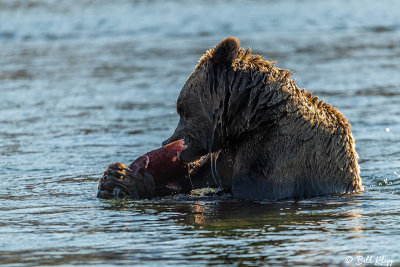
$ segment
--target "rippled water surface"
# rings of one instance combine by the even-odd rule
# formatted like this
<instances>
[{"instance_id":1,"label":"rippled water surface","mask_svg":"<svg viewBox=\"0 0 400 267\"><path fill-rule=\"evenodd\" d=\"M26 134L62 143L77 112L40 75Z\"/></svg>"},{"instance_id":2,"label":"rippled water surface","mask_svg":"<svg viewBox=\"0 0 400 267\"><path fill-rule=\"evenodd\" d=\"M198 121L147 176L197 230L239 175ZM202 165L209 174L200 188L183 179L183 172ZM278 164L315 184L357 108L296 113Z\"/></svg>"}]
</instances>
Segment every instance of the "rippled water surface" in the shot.
<instances>
[{"instance_id":1,"label":"rippled water surface","mask_svg":"<svg viewBox=\"0 0 400 267\"><path fill-rule=\"evenodd\" d=\"M391 260L400 265L400 1L319 1L315 0L257 1L176 1L0 0L0 264L24 266L41 265L177 265L235 264L263 265L359 265L356 260L372 258L372 265L377 265L379 260ZM112 162L129 163L138 156L157 147L175 128L178 118L175 112L175 101L181 87L203 53L223 38L231 35L239 37L243 47L249 47L269 60L278 61L277 66L293 70L297 84L310 90L341 110L352 124L366 192L358 195L275 202L247 202L224 199L186 197L130 202L103 201L96 198L97 180L107 165Z\"/></svg>"}]
</instances>

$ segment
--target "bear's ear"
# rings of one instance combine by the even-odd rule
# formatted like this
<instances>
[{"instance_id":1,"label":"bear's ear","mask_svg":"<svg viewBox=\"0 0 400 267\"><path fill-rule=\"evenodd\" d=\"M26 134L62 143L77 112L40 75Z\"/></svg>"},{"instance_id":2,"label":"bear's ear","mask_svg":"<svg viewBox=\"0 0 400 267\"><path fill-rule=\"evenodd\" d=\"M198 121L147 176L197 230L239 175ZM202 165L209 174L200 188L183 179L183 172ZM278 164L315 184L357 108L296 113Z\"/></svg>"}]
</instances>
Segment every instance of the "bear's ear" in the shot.
<instances>
[{"instance_id":1,"label":"bear's ear","mask_svg":"<svg viewBox=\"0 0 400 267\"><path fill-rule=\"evenodd\" d=\"M213 49L212 57L212 61L217 64L231 65L233 61L237 56L240 48L240 44L239 40L235 37L228 37L224 39Z\"/></svg>"}]
</instances>

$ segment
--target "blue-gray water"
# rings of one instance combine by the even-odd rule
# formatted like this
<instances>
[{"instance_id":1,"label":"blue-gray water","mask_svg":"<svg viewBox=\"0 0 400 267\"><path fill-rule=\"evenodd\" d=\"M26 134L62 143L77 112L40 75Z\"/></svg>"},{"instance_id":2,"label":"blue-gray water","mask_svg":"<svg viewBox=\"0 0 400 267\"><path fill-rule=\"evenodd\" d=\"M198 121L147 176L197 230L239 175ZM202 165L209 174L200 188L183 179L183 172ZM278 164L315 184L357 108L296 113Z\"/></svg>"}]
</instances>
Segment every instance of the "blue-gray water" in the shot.
<instances>
[{"instance_id":1,"label":"blue-gray water","mask_svg":"<svg viewBox=\"0 0 400 267\"><path fill-rule=\"evenodd\" d=\"M248 265L359 265L357 260L370 258L376 266L382 258L400 263L400 1L324 1L310 0L262 1L216 0L186 1L30 0L0 0L0 264L24 266L41 265L206 265L211 264ZM157 147L175 128L178 118L175 112L175 101L181 87L203 53L227 36L237 36L244 47L249 47L269 60L279 61L276 66L293 70L296 82L340 109L351 122L366 191L358 195L275 202L249 202L215 199L179 199L118 202L100 200L95 197L98 178L110 162L129 163L143 153Z\"/></svg>"}]
</instances>

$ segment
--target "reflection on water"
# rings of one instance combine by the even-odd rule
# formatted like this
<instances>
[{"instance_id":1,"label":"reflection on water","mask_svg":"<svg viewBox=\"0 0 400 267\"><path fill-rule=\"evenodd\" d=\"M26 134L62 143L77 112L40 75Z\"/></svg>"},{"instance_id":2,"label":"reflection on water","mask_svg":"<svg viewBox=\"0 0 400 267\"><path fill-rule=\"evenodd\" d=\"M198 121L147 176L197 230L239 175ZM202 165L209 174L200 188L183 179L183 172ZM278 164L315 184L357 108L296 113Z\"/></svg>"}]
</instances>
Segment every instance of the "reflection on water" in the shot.
<instances>
[{"instance_id":1,"label":"reflection on water","mask_svg":"<svg viewBox=\"0 0 400 267\"><path fill-rule=\"evenodd\" d=\"M106 1L0 0L0 264L24 266L41 265L176 265L238 264L251 265L346 265L346 256L382 256L400 263L398 243L400 206L400 75L400 26L399 22L400 2L392 0L368 1L249 1L245 5L240 1ZM175 101L181 87L204 51L229 35L238 36L244 48L249 46L267 59L278 61L277 66L293 70L296 82L340 109L350 120L360 159L363 180L367 191L363 194L277 202L251 202L220 198L178 196L167 199L119 202L98 200L95 196L98 177L110 162L129 163L144 152L154 149L173 131L178 119L175 110Z\"/></svg>"}]
</instances>

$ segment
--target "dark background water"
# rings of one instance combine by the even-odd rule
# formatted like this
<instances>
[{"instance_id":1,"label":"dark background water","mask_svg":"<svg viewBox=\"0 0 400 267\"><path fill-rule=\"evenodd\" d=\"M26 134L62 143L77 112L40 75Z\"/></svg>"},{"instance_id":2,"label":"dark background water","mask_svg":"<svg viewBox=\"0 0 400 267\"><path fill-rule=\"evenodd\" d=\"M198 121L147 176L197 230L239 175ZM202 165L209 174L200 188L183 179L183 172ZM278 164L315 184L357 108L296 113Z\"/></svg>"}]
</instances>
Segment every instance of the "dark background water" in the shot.
<instances>
[{"instance_id":1,"label":"dark background water","mask_svg":"<svg viewBox=\"0 0 400 267\"><path fill-rule=\"evenodd\" d=\"M176 265L235 264L266 265L357 265L356 259L371 257L375 266L380 257L400 263L400 32L400 1L319 1L315 0L257 1L156 1L0 0L0 264L21 266L48 265ZM359 195L317 198L299 201L253 202L201 198L119 202L99 200L95 196L98 178L110 162L129 163L138 156L157 147L175 128L178 118L175 112L175 101L181 87L203 53L227 36L237 36L244 47L249 47L269 60L278 61L277 66L292 70L298 86L306 88L340 109L351 122L366 191Z\"/></svg>"}]
</instances>

